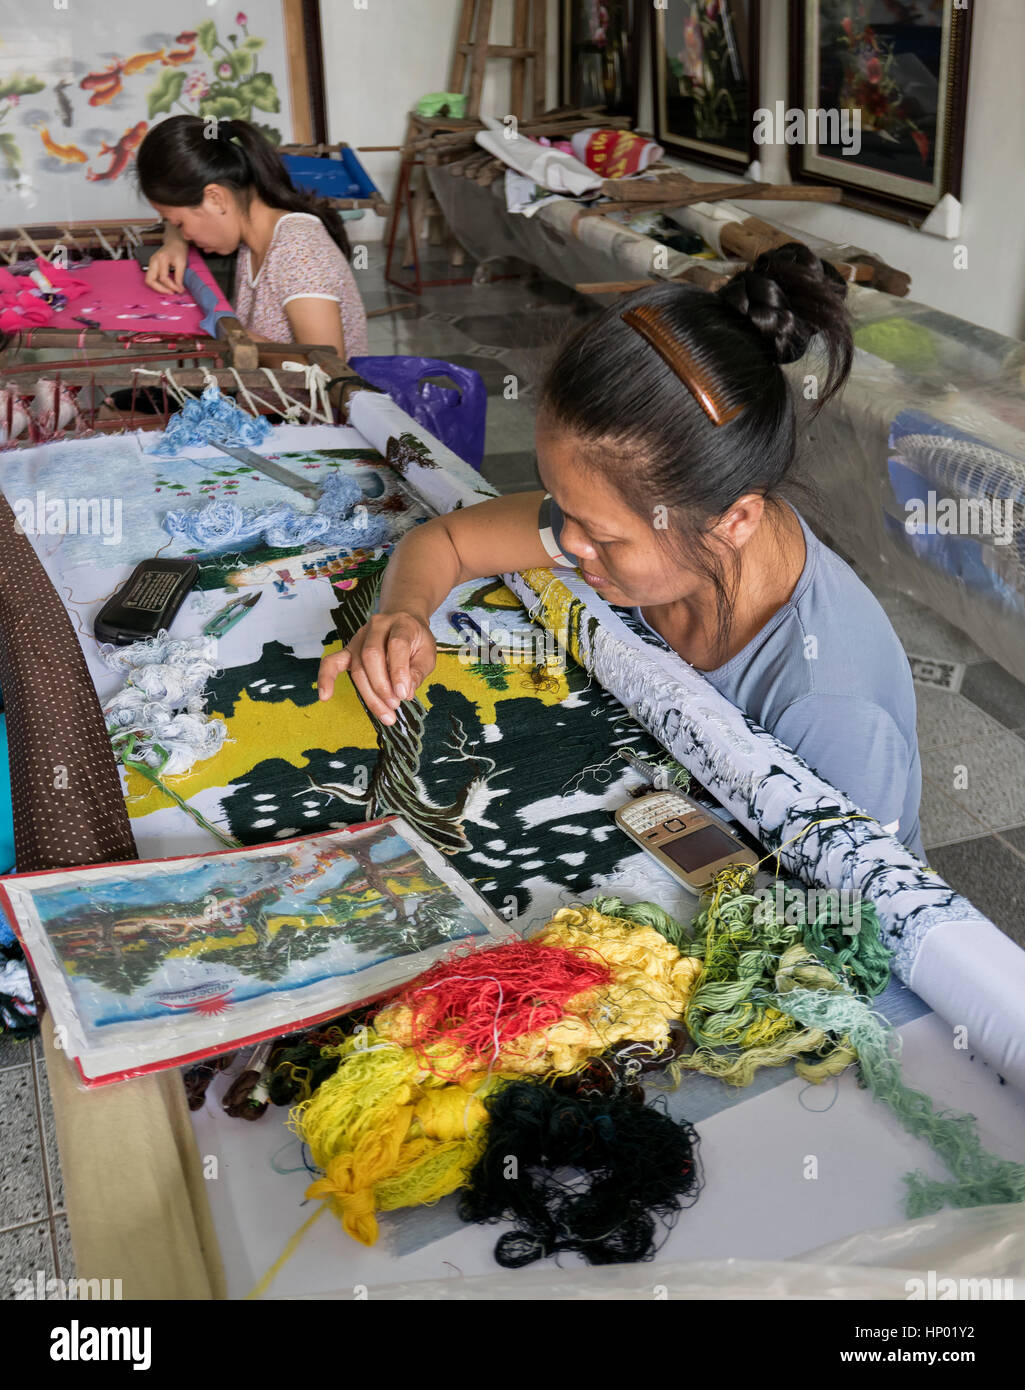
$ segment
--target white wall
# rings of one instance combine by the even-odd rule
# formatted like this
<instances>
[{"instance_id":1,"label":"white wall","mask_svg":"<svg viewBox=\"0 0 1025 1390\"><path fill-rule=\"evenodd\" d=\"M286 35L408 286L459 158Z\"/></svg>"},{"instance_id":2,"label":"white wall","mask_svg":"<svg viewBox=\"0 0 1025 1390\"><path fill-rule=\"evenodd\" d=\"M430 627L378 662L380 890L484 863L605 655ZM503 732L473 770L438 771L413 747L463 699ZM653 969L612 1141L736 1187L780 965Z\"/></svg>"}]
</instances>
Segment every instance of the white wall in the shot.
<instances>
[{"instance_id":1,"label":"white wall","mask_svg":"<svg viewBox=\"0 0 1025 1390\"><path fill-rule=\"evenodd\" d=\"M1025 0L975 0L964 172L962 232L956 243L945 241L889 221L833 205L747 203L750 209L826 237L860 244L912 275L911 297L1014 337L1025 337L1025 18ZM366 0L367 9L357 9L352 0L321 0L330 139L353 144L401 144L407 112L423 94L445 89L461 0ZM763 0L762 64L764 89L786 95L788 0ZM508 64L495 59L488 67L481 111L501 116L508 109ZM548 0L548 104L556 103L558 91L558 0ZM398 165L397 154L360 155L383 195L391 197ZM641 130L653 127L647 35L642 49ZM512 0L496 0L492 42L511 42ZM785 179L785 147L765 147L778 163L762 160L763 177ZM380 238L384 221L369 213L351 230L364 240ZM967 268L953 269L954 245L967 246ZM686 168L700 178L706 171L687 163Z\"/></svg>"},{"instance_id":2,"label":"white wall","mask_svg":"<svg viewBox=\"0 0 1025 1390\"><path fill-rule=\"evenodd\" d=\"M1025 63L1025 0L975 0L974 9L962 199L963 211L961 233L955 241L945 241L885 219L834 205L746 203L750 211L827 238L861 245L912 276L910 298L1014 337L1025 338L1025 85L1020 74ZM761 59L763 93L789 97L786 75L788 51L787 0L763 0ZM788 181L785 146L764 146L760 172L767 181ZM639 127L651 131L654 117L649 81L643 82ZM954 246L967 247L967 267L954 270ZM705 174L698 166L683 161L683 167L696 178ZM721 180L721 170L710 175Z\"/></svg>"},{"instance_id":3,"label":"white wall","mask_svg":"<svg viewBox=\"0 0 1025 1390\"><path fill-rule=\"evenodd\" d=\"M462 0L366 0L366 9L357 9L352 0L322 0L321 7L329 141L345 140L350 146L401 144L405 133L407 114L424 94L446 90ZM502 116L508 111L510 63L494 58L486 69L481 108L483 114ZM392 197L399 164L398 154L358 154L373 181L387 199ZM547 106L556 104L558 88L558 0L548 0ZM491 30L492 43L512 43L513 0L496 0ZM379 240L385 221L370 213L349 228L354 240Z\"/></svg>"}]
</instances>

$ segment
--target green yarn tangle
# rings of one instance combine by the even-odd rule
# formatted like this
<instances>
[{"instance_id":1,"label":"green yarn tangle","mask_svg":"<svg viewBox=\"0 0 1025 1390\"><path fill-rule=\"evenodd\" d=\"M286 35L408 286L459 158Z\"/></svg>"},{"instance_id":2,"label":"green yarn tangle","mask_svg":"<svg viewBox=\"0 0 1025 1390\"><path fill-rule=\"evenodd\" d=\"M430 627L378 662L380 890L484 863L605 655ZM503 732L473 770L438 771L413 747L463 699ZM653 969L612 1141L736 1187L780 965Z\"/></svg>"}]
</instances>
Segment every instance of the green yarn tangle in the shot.
<instances>
[{"instance_id":1,"label":"green yarn tangle","mask_svg":"<svg viewBox=\"0 0 1025 1390\"><path fill-rule=\"evenodd\" d=\"M881 923L874 906L865 900L854 906L852 924L840 924L837 903L828 905L810 922L805 922L802 934L803 942L841 978L870 997L875 997L883 991L889 982L892 953L881 939Z\"/></svg>"},{"instance_id":2,"label":"green yarn tangle","mask_svg":"<svg viewBox=\"0 0 1025 1390\"><path fill-rule=\"evenodd\" d=\"M697 1049L674 1064L675 1071L697 1070L737 1086L747 1086L760 1067L780 1067L794 1060L799 1076L817 1082L837 1074L855 1060L855 1053L845 1041L834 1041L820 1028L796 1029L794 1020L771 1005L771 995L785 979L796 979L809 987L833 990L842 988L841 982L798 938L800 926L779 920L773 910L765 910L765 899L738 892L704 911L697 920L703 937L698 943L706 965L683 1018Z\"/></svg>"},{"instance_id":3,"label":"green yarn tangle","mask_svg":"<svg viewBox=\"0 0 1025 1390\"><path fill-rule=\"evenodd\" d=\"M918 1171L905 1175L907 1215L912 1219L948 1206L961 1207L1025 1201L1025 1166L985 1152L972 1116L937 1110L930 1097L905 1085L900 1068L900 1038L862 995L876 996L888 983L890 952L880 939L880 921L872 904L859 902L846 925L839 921L839 898L831 900L809 921L803 892L766 895L729 888L717 892L713 884L688 931L655 903L625 904L616 897L596 897L593 905L604 914L655 928L683 953L704 959L704 969L683 1017L696 1050L673 1061L666 1070L677 1083L687 1070L696 1070L735 1086L749 1085L760 1066L779 1067L793 1061L796 1074L817 1084L855 1063L875 1098L887 1104L910 1134L929 1143L953 1175L954 1182L942 1182Z\"/></svg>"},{"instance_id":4,"label":"green yarn tangle","mask_svg":"<svg viewBox=\"0 0 1025 1390\"><path fill-rule=\"evenodd\" d=\"M817 1083L841 1072L857 1058L845 1041L837 1042L820 1029L797 1030L792 1020L761 1000L777 988L777 970L801 970L808 987L838 988L849 958L858 954L856 943L835 954L834 972L821 963L802 942L803 921L779 920L773 899L742 891L713 899L687 929L654 902L626 904L614 896L595 896L593 906L603 914L654 928L683 954L704 959L705 967L683 1018L697 1050L672 1062L668 1072L678 1082L684 1070L697 1070L735 1086L747 1086L759 1068L783 1066L794 1060L797 1074ZM870 953L885 949L878 941L878 918L866 919L865 942ZM819 915L816 939L821 940L836 931L828 910Z\"/></svg>"},{"instance_id":5,"label":"green yarn tangle","mask_svg":"<svg viewBox=\"0 0 1025 1390\"><path fill-rule=\"evenodd\" d=\"M876 1099L887 1104L909 1133L929 1143L954 1176L954 1182L944 1183L917 1171L904 1176L908 1189L906 1208L909 1219L930 1214L949 1204L958 1208L1025 1201L1025 1165L991 1155L982 1146L973 1116L937 1110L928 1094L908 1088L901 1076L899 1036L865 1001L845 993L794 987L779 994L774 1001L777 1007L805 1026L847 1035L857 1052L861 1074Z\"/></svg>"},{"instance_id":6,"label":"green yarn tangle","mask_svg":"<svg viewBox=\"0 0 1025 1390\"><path fill-rule=\"evenodd\" d=\"M618 897L598 895L591 900L594 909L606 916L644 926L649 926L657 931L683 954L693 954L690 937L685 927L655 903L644 901L628 904Z\"/></svg>"},{"instance_id":7,"label":"green yarn tangle","mask_svg":"<svg viewBox=\"0 0 1025 1390\"><path fill-rule=\"evenodd\" d=\"M717 913L736 927L766 928L757 938L763 947L783 946L800 939L841 980L874 998L889 983L891 952L881 939L881 924L874 905L863 900L854 905L849 923L840 921L839 898L829 897L809 922L804 891L783 888L784 921L780 922L774 896L749 894L721 899ZM705 955L704 942L716 910L707 905L686 928L654 902L625 903L616 896L595 896L593 906L605 915L653 927L681 952L698 957Z\"/></svg>"}]
</instances>

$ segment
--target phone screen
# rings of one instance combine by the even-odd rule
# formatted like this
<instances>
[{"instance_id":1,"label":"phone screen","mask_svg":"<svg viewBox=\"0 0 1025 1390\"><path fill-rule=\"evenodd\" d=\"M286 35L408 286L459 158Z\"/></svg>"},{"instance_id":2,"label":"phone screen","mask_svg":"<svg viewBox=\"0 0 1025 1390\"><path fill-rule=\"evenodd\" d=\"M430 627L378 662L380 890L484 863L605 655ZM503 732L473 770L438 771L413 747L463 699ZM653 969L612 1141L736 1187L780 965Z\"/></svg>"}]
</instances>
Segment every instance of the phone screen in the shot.
<instances>
[{"instance_id":1,"label":"phone screen","mask_svg":"<svg viewBox=\"0 0 1025 1390\"><path fill-rule=\"evenodd\" d=\"M738 852L740 846L716 827L709 825L693 833L658 845L658 849L687 873L706 865Z\"/></svg>"}]
</instances>

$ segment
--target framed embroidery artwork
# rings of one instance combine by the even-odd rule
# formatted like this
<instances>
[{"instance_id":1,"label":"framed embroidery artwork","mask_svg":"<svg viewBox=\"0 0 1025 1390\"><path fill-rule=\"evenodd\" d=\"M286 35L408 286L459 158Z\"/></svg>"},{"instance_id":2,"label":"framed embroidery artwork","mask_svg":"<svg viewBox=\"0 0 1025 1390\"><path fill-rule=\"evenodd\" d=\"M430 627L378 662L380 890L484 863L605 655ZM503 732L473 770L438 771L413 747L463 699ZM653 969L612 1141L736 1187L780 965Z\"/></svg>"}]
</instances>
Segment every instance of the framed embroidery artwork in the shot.
<instances>
[{"instance_id":1,"label":"framed embroidery artwork","mask_svg":"<svg viewBox=\"0 0 1025 1390\"><path fill-rule=\"evenodd\" d=\"M628 116L636 124L638 93L638 0L562 0L560 47L560 103L575 108L600 107L610 115Z\"/></svg>"},{"instance_id":2,"label":"framed embroidery artwork","mask_svg":"<svg viewBox=\"0 0 1025 1390\"><path fill-rule=\"evenodd\" d=\"M394 817L337 831L211 854L55 870L0 879L0 900L38 977L64 1048L87 1085L102 1084L183 1063L318 1022L407 981L458 945L504 938L510 930L445 858L402 820Z\"/></svg>"},{"instance_id":3,"label":"framed embroidery artwork","mask_svg":"<svg viewBox=\"0 0 1025 1390\"><path fill-rule=\"evenodd\" d=\"M319 0L196 0L170 18L163 0L136 0L119 11L119 24L112 31L110 5L103 0L77 0L61 7L48 5L46 24L40 24L40 7L17 0L0 0L0 201L5 225L140 218L152 211L137 190L132 176L136 151L150 127L168 116L181 113L252 121L277 145L325 138Z\"/></svg>"},{"instance_id":4,"label":"framed embroidery artwork","mask_svg":"<svg viewBox=\"0 0 1025 1390\"><path fill-rule=\"evenodd\" d=\"M758 105L759 72L758 57L760 0L667 0L652 12L653 89L656 139L669 153L741 172L758 155L753 142L754 113Z\"/></svg>"},{"instance_id":5,"label":"framed embroidery artwork","mask_svg":"<svg viewBox=\"0 0 1025 1390\"><path fill-rule=\"evenodd\" d=\"M795 180L841 184L847 205L918 225L946 195L960 198L963 158L972 8L947 0L791 0L791 108L817 113L802 142L790 145L791 174Z\"/></svg>"}]
</instances>

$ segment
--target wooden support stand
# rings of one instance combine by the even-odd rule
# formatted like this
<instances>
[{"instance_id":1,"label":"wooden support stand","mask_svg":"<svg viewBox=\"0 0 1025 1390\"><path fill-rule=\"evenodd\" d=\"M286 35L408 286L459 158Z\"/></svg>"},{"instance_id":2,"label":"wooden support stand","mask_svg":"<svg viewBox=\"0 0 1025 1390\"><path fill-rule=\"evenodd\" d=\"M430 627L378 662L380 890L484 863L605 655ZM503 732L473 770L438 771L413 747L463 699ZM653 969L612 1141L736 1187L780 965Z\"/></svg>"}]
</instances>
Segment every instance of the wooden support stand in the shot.
<instances>
[{"instance_id":1,"label":"wooden support stand","mask_svg":"<svg viewBox=\"0 0 1025 1390\"><path fill-rule=\"evenodd\" d=\"M417 293L426 286L469 283L469 277L445 278L424 281L420 272L418 244L426 221L430 244L441 245L444 236L439 225L444 220L423 172L424 165L438 163L434 136L453 135L455 144L466 151L461 172L468 178L482 177L495 161L475 145L474 135L482 126L479 118L484 78L488 63L497 60L510 62L510 113L521 123L527 118L526 97L528 70L530 75L532 112L536 117L545 110L547 45L546 0L514 0L512 44L492 44L490 38L494 0L463 0L446 91L467 94L466 118L425 118L411 112L402 149L403 157L385 231L387 254L385 277L389 282ZM413 266L413 283L396 278L392 269L402 216L406 218L405 249L402 264ZM464 252L449 233L451 265L463 264ZM495 170L485 181L489 184L499 171Z\"/></svg>"},{"instance_id":2,"label":"wooden support stand","mask_svg":"<svg viewBox=\"0 0 1025 1390\"><path fill-rule=\"evenodd\" d=\"M259 347L248 335L238 320L233 317L225 316L217 322L217 340L224 345L229 365L239 370L255 370L258 365Z\"/></svg>"}]
</instances>

